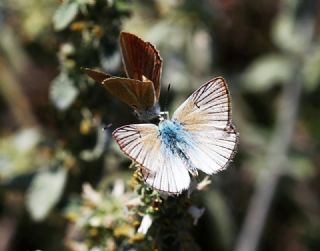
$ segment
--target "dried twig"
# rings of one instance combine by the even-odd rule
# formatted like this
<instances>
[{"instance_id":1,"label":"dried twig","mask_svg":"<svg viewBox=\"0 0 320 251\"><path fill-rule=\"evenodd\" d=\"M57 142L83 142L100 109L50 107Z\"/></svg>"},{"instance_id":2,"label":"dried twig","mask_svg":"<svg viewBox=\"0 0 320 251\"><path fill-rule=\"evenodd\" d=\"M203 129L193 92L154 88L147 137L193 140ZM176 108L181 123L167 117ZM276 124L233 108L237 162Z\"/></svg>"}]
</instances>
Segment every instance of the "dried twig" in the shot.
<instances>
[{"instance_id":1,"label":"dried twig","mask_svg":"<svg viewBox=\"0 0 320 251\"><path fill-rule=\"evenodd\" d=\"M292 136L296 122L303 82L301 72L303 61L301 56L297 54L296 59L295 74L289 83L286 84L283 90L281 101L281 106L277 115L277 125L272 138L266 158L266 162L267 168L259 176L256 181L255 190L252 196L244 222L243 226L236 241L234 251L252 251L256 250L263 230L271 203L281 176L285 170L285 163L287 159L287 155L290 147ZM309 34L307 34L310 42L305 52L311 47L314 29L314 25L309 23Z\"/></svg>"}]
</instances>

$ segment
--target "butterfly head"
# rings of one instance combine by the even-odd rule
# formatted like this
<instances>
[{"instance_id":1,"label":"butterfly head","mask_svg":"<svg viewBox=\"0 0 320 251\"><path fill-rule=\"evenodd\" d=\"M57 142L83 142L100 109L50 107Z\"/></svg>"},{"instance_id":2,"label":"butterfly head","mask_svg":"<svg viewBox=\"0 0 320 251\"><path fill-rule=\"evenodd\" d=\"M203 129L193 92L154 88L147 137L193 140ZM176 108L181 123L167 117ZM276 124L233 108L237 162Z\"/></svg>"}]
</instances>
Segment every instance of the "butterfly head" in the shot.
<instances>
[{"instance_id":1,"label":"butterfly head","mask_svg":"<svg viewBox=\"0 0 320 251\"><path fill-rule=\"evenodd\" d=\"M161 113L160 110L160 108L157 102L156 104L151 107L143 109L139 109L136 107L134 107L134 112L137 117L140 121L151 121L159 117Z\"/></svg>"}]
</instances>

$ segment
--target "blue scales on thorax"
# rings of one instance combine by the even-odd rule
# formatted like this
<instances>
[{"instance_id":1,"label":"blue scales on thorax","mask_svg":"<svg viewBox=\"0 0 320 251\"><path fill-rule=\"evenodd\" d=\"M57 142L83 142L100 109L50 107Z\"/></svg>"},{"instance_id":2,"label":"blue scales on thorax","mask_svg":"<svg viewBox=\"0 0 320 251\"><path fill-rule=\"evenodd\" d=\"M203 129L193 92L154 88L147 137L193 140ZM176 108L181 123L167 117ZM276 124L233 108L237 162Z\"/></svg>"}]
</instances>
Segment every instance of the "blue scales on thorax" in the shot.
<instances>
[{"instance_id":1,"label":"blue scales on thorax","mask_svg":"<svg viewBox=\"0 0 320 251\"><path fill-rule=\"evenodd\" d=\"M195 176L197 175L197 170L190 161L189 157L186 154L188 148L189 148L192 141L191 136L183 127L179 122L170 120L165 120L160 122L159 127L159 134L161 141L165 148L173 154L179 156L187 165L190 172Z\"/></svg>"}]
</instances>

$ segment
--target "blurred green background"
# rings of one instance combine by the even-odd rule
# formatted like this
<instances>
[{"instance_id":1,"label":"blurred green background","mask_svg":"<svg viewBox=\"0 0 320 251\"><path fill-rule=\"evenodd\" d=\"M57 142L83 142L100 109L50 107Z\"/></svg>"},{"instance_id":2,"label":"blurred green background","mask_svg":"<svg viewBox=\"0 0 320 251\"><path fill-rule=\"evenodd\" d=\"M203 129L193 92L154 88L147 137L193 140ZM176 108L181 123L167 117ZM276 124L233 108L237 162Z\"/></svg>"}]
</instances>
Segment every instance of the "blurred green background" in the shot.
<instances>
[{"instance_id":1,"label":"blurred green background","mask_svg":"<svg viewBox=\"0 0 320 251\"><path fill-rule=\"evenodd\" d=\"M320 250L320 189L319 185L320 94L320 2L316 0L176 0L136 1L114 0L1 0L0 5L0 238L0 251L11 250L123 250L107 244L105 249L89 248L87 241L77 246L69 244L75 239L81 240L70 221L74 207L77 213L75 222L84 222L88 210L83 203L82 185L88 183L104 196L109 214L120 218L122 206L107 199L111 192L123 200L129 196L123 187L134 172L128 168L130 162L120 152L111 138L111 131L121 125L137 122L130 109L115 99L81 72L80 67L98 68L113 75L125 76L121 61L118 39L120 31L131 32L156 45L163 60L162 89L160 104L164 107L167 85L171 84L168 109L171 113L198 87L215 76L223 76L228 83L232 98L233 120L240 134L240 143L236 157L227 170L212 177L211 187L198 198L198 204L205 208L204 214L192 231L193 235L201 250L265 251L270 250L295 251ZM109 123L113 126L104 131L103 127ZM114 210L109 208L112 203Z\"/></svg>"}]
</instances>

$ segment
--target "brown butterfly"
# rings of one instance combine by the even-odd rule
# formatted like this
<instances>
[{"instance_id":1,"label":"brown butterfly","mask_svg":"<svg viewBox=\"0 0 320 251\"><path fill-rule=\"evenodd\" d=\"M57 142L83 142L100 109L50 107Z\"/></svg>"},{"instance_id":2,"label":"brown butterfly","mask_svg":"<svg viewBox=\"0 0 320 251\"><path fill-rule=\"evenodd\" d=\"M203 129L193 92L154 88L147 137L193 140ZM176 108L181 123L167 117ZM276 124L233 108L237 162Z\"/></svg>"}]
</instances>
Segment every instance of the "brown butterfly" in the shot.
<instances>
[{"instance_id":1,"label":"brown butterfly","mask_svg":"<svg viewBox=\"0 0 320 251\"><path fill-rule=\"evenodd\" d=\"M132 107L140 120L147 121L152 119L158 116L160 112L160 108L158 103L160 94L160 82L162 67L162 60L159 53L151 43L143 41L143 40L135 35L123 31L120 35L120 43L123 63L128 78L116 77L96 70L85 68L83 69L91 78L100 83L113 95L118 98L123 102Z\"/></svg>"}]
</instances>

